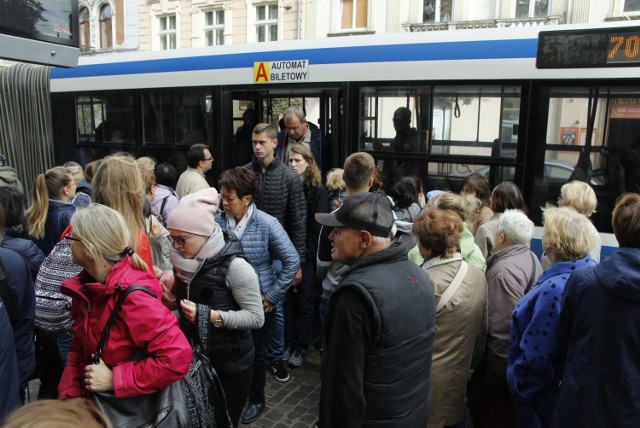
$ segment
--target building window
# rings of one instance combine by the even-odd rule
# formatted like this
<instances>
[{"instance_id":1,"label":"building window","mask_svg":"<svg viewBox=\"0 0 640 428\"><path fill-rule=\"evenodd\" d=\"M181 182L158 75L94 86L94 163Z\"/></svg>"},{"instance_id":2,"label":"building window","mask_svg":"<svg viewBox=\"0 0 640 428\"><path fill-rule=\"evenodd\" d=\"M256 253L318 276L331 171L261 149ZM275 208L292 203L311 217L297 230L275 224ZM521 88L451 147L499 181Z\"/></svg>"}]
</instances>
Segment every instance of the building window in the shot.
<instances>
[{"instance_id":1,"label":"building window","mask_svg":"<svg viewBox=\"0 0 640 428\"><path fill-rule=\"evenodd\" d=\"M626 12L640 12L640 0L625 0L624 3L624 7L623 11Z\"/></svg>"},{"instance_id":2,"label":"building window","mask_svg":"<svg viewBox=\"0 0 640 428\"><path fill-rule=\"evenodd\" d=\"M368 26L368 0L342 0L341 5L341 29L345 30L352 29L366 29Z\"/></svg>"},{"instance_id":3,"label":"building window","mask_svg":"<svg viewBox=\"0 0 640 428\"><path fill-rule=\"evenodd\" d=\"M219 10L209 11L205 12L205 24L204 28L205 34L205 45L207 46L224 45L224 10L220 9Z\"/></svg>"},{"instance_id":4,"label":"building window","mask_svg":"<svg viewBox=\"0 0 640 428\"><path fill-rule=\"evenodd\" d=\"M516 18L524 18L543 17L547 17L549 14L549 7L550 3L549 0L517 0L516 7Z\"/></svg>"},{"instance_id":5,"label":"building window","mask_svg":"<svg viewBox=\"0 0 640 428\"><path fill-rule=\"evenodd\" d=\"M170 15L168 16L163 16L159 18L159 24L160 50L171 50L176 49L176 15Z\"/></svg>"},{"instance_id":6,"label":"building window","mask_svg":"<svg viewBox=\"0 0 640 428\"><path fill-rule=\"evenodd\" d=\"M90 32L89 13L88 8L82 7L79 12L79 45L81 49L85 49L89 48L90 42Z\"/></svg>"},{"instance_id":7,"label":"building window","mask_svg":"<svg viewBox=\"0 0 640 428\"><path fill-rule=\"evenodd\" d=\"M99 24L100 30L100 49L107 49L112 48L112 11L110 5L103 5L100 10Z\"/></svg>"},{"instance_id":8,"label":"building window","mask_svg":"<svg viewBox=\"0 0 640 428\"><path fill-rule=\"evenodd\" d=\"M277 4L267 4L265 5L256 6L256 39L258 42L275 41L277 40L278 28L278 8Z\"/></svg>"},{"instance_id":9,"label":"building window","mask_svg":"<svg viewBox=\"0 0 640 428\"><path fill-rule=\"evenodd\" d=\"M452 13L452 0L424 0L423 5L423 22L447 22L451 21Z\"/></svg>"}]
</instances>

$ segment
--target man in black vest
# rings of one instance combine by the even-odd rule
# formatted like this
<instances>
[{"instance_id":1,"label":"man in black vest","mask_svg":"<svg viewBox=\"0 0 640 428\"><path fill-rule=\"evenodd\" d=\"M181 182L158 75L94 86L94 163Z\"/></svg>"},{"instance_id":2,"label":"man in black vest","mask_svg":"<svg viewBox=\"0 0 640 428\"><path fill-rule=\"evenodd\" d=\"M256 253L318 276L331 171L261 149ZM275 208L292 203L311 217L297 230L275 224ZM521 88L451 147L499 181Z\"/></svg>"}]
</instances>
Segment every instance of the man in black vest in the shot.
<instances>
[{"instance_id":1,"label":"man in black vest","mask_svg":"<svg viewBox=\"0 0 640 428\"><path fill-rule=\"evenodd\" d=\"M435 302L433 285L419 267L407 259L407 250L401 242L390 238L394 220L391 204L385 196L373 193L356 193L346 199L339 209L330 214L315 214L316 220L323 225L336 227L329 237L333 244L332 260L351 266L346 276L339 284L330 301L324 332L324 351L321 369L320 427L419 427L428 425L430 396L430 372L435 324Z\"/></svg>"}]
</instances>

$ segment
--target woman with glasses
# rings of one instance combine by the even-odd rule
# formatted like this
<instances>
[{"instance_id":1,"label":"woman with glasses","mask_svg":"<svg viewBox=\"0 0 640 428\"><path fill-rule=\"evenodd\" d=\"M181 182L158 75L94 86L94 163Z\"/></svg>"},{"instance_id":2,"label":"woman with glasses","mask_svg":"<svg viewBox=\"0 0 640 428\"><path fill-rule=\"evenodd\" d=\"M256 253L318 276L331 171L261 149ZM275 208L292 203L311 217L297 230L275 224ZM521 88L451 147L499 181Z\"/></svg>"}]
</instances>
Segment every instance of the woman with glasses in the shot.
<instances>
[{"instance_id":1,"label":"woman with glasses","mask_svg":"<svg viewBox=\"0 0 640 428\"><path fill-rule=\"evenodd\" d=\"M76 212L71 222L74 231L65 237L70 243L73 261L84 269L80 274L64 281L61 288L62 292L72 297L73 340L68 356L68 362L59 385L59 398L63 400L74 397L91 398L93 392L114 391L116 398L133 397L153 393L184 377L188 370L191 360L191 347L179 327L176 319L161 302L162 288L145 263L129 245L131 239L129 229L123 216L115 210L99 204L94 204ZM122 291L133 285L140 285L148 288L156 297L139 290L131 292L125 299L118 316L112 326L98 364L92 364L92 354L96 352L103 330ZM133 358L141 352L144 358Z\"/></svg>"},{"instance_id":2,"label":"woman with glasses","mask_svg":"<svg viewBox=\"0 0 640 428\"><path fill-rule=\"evenodd\" d=\"M277 219L258 209L254 202L257 181L255 173L248 168L236 167L222 173L218 182L221 188L223 211L216 219L223 229L231 232L240 239L246 258L255 270L260 281L260 290L263 310L265 319L263 327L252 332L255 348L255 361L253 365L253 381L248 405L242 419L243 423L249 423L259 418L265 407L265 373L266 345L278 340L277 327L279 322L276 306L282 307L286 291L293 280L299 267L299 256L286 232ZM273 269L274 260L282 260L282 268L278 272ZM272 370L280 365L282 361L276 360L272 362Z\"/></svg>"},{"instance_id":3,"label":"woman with glasses","mask_svg":"<svg viewBox=\"0 0 640 428\"><path fill-rule=\"evenodd\" d=\"M236 427L248 395L252 377L252 368L254 357L254 347L250 330L260 328L264 322L258 279L252 266L245 260L241 244L234 235L223 231L214 220L218 207L218 194L215 188L206 188L181 198L168 221L169 237L171 242L170 261L174 268L176 298L179 303L181 324L190 337L198 337L195 323L196 303L209 306L211 328L209 338L209 360L220 377L227 400L229 414Z\"/></svg>"}]
</instances>

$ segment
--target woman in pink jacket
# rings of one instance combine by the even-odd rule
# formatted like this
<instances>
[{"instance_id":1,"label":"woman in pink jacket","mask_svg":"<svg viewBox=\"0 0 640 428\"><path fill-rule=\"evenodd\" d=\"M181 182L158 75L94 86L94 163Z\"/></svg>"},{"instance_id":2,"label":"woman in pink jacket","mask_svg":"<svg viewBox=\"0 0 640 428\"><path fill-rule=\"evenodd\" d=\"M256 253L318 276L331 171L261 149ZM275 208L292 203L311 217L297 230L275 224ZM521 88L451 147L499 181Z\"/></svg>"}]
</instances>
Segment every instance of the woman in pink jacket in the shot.
<instances>
[{"instance_id":1,"label":"woman in pink jacket","mask_svg":"<svg viewBox=\"0 0 640 428\"><path fill-rule=\"evenodd\" d=\"M129 230L123 217L116 211L103 205L95 204L87 208L78 210L71 221L73 232L65 236L70 242L74 262L85 269L78 275L63 282L61 290L72 297L73 339L66 366L59 387L59 398L90 397L92 392L114 391L116 397L130 397L153 393L184 377L191 362L191 347L178 325L177 320L161 302L162 286L149 271L145 262L127 245L130 241ZM158 298L141 291L134 291L128 295L112 327L99 364L92 364L92 355L96 350L103 329L122 290L132 285L147 286ZM145 357L137 361L132 358L137 351L142 351Z\"/></svg>"}]
</instances>

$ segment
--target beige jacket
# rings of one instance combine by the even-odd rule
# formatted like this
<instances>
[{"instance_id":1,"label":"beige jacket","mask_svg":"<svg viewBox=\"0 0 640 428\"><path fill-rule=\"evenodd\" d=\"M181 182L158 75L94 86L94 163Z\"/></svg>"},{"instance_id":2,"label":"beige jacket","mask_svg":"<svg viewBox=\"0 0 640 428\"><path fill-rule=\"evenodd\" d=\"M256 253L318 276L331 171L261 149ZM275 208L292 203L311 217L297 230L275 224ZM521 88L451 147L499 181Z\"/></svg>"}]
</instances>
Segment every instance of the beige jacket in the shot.
<instances>
[{"instance_id":1,"label":"beige jacket","mask_svg":"<svg viewBox=\"0 0 640 428\"><path fill-rule=\"evenodd\" d=\"M454 295L436 314L436 332L434 341L431 374L431 407L429 419L429 427L438 428L460 422L463 418L467 383L473 369L478 362L484 349L487 333L487 285L484 273L477 267L469 264L467 273ZM436 297L436 304L457 273L462 259L459 253L448 259L434 258L421 265L433 283Z\"/></svg>"},{"instance_id":2,"label":"beige jacket","mask_svg":"<svg viewBox=\"0 0 640 428\"><path fill-rule=\"evenodd\" d=\"M202 189L210 187L205 177L201 172L196 169L189 167L180 175L176 188L176 192L179 198L182 198L187 195L195 192Z\"/></svg>"}]
</instances>

